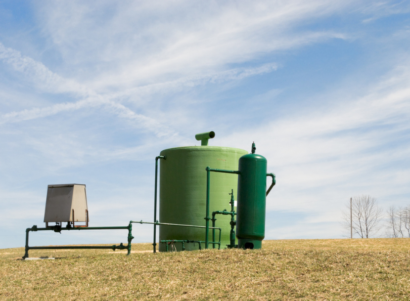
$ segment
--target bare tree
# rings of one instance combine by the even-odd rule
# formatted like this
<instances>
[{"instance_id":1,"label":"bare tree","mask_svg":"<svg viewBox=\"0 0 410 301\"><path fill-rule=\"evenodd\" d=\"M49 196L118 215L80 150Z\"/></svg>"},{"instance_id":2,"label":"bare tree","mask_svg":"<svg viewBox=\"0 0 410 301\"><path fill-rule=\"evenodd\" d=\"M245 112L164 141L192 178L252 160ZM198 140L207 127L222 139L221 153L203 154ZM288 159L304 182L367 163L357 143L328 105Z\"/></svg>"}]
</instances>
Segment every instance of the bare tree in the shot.
<instances>
[{"instance_id":1,"label":"bare tree","mask_svg":"<svg viewBox=\"0 0 410 301\"><path fill-rule=\"evenodd\" d=\"M403 209L404 228L405 228L407 232L407 236L410 237L410 208L408 207L407 207Z\"/></svg>"},{"instance_id":2,"label":"bare tree","mask_svg":"<svg viewBox=\"0 0 410 301\"><path fill-rule=\"evenodd\" d=\"M391 238L396 238L398 237L397 226L397 211L395 207L393 206L392 206L387 210L388 220L388 225L387 236Z\"/></svg>"},{"instance_id":3,"label":"bare tree","mask_svg":"<svg viewBox=\"0 0 410 301\"><path fill-rule=\"evenodd\" d=\"M350 218L351 218L350 211L350 201L347 207L348 211L346 211L344 219L345 223L345 227L350 230L351 225L352 225L353 233L357 235L361 238L368 238L372 236L375 236L380 229L380 224L382 216L382 211L377 204L376 199L368 195L359 196L353 197L352 204L352 224Z\"/></svg>"},{"instance_id":4,"label":"bare tree","mask_svg":"<svg viewBox=\"0 0 410 301\"><path fill-rule=\"evenodd\" d=\"M397 209L392 205L387 212L388 217L387 236L393 238L402 237L406 237L404 236L410 237L410 208L399 208Z\"/></svg>"}]
</instances>

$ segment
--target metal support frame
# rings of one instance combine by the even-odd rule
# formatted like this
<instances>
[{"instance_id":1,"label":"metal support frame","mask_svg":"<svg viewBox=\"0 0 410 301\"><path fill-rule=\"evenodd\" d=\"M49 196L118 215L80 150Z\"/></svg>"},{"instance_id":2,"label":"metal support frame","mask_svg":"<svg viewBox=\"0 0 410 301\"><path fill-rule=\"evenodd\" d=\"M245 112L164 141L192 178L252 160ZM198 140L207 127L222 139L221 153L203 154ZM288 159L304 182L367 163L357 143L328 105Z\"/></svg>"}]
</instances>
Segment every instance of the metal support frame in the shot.
<instances>
[{"instance_id":1,"label":"metal support frame","mask_svg":"<svg viewBox=\"0 0 410 301\"><path fill-rule=\"evenodd\" d=\"M111 249L115 251L117 249L128 249L127 255L130 255L131 251L131 242L134 237L132 235L132 225L131 223L127 226L122 226L100 227L72 227L68 225L66 228L62 228L61 225L53 226L46 228L39 228L35 225L31 228L27 228L26 231L25 253L23 259L29 258L28 250L49 249ZM116 245L108 246L39 246L29 247L29 232L46 231L52 231L60 233L62 231L71 231L74 230L128 230L128 244L126 245L121 244L117 246Z\"/></svg>"}]
</instances>

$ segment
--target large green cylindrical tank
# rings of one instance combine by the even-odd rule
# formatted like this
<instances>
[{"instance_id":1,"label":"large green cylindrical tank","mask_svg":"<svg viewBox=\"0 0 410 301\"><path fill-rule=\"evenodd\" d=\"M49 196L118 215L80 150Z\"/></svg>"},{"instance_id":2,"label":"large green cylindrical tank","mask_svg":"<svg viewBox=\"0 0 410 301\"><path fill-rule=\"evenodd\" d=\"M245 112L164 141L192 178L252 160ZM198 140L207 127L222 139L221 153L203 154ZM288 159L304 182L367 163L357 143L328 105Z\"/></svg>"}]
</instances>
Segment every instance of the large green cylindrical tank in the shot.
<instances>
[{"instance_id":1,"label":"large green cylindrical tank","mask_svg":"<svg viewBox=\"0 0 410 301\"><path fill-rule=\"evenodd\" d=\"M206 167L231 170L237 170L239 158L248 152L241 149L203 145L201 146L180 147L163 150L160 155L165 156L165 160L160 160L160 223L173 223L205 226L206 204ZM230 193L233 188L236 196L238 176L234 174L211 173L211 179L212 187L210 197L210 212L220 210L229 209ZM164 226L160 226L159 240L190 240L205 241L205 229L200 229ZM230 216L217 215L216 227L222 227L222 241L221 248L225 248L229 244L230 224ZM198 249L198 244L184 244L187 250ZM165 251L165 245L160 243L160 251ZM181 243L175 243L176 248L181 251ZM209 241L212 241L212 231L209 231Z\"/></svg>"},{"instance_id":2,"label":"large green cylindrical tank","mask_svg":"<svg viewBox=\"0 0 410 301\"><path fill-rule=\"evenodd\" d=\"M238 193L237 198L237 235L239 248L254 249L260 249L262 245L262 241L265 235L266 192L267 161L263 156L252 153L242 156L239 161Z\"/></svg>"}]
</instances>

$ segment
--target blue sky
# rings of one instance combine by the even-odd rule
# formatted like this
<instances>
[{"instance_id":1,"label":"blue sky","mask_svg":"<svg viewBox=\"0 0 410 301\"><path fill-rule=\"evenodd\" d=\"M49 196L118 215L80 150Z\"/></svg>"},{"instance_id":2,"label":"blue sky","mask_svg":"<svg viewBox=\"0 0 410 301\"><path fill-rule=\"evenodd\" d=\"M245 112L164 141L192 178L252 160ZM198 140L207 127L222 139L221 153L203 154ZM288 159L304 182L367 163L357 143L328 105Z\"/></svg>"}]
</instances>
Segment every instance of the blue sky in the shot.
<instances>
[{"instance_id":1,"label":"blue sky","mask_svg":"<svg viewBox=\"0 0 410 301\"><path fill-rule=\"evenodd\" d=\"M152 220L154 172L154 158L165 148L199 144L193 139L196 133L214 129L216 136L209 144L248 149L254 140L259 152L268 159L269 171L276 174L278 183L267 199L267 239L322 238L339 238L346 235L341 225L343 208L351 196L368 194L376 198L382 207L410 205L410 5L405 1L204 1L3 1L0 6L0 248L24 246L24 229L35 224L42 225L47 185L61 183L85 183L87 188L91 225L124 225L131 219ZM31 244L96 243L125 242L125 233L35 233ZM136 242L151 241L151 227L141 226L135 234Z\"/></svg>"}]
</instances>

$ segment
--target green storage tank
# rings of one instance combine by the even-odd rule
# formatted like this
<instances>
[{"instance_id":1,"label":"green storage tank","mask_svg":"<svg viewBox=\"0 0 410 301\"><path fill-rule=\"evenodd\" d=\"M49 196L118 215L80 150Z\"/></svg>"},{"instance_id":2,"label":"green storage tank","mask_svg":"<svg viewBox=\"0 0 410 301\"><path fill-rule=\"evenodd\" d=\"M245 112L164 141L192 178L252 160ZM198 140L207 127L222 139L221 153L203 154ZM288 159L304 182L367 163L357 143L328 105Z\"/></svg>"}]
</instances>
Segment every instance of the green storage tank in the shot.
<instances>
[{"instance_id":1,"label":"green storage tank","mask_svg":"<svg viewBox=\"0 0 410 301\"><path fill-rule=\"evenodd\" d=\"M164 150L159 154L166 159L160 161L160 202L159 215L161 223L173 223L205 226L206 194L206 166L219 169L237 170L239 158L248 153L244 150L226 147L208 146L206 141L202 140L202 146L179 147ZM232 174L211 173L212 184L210 212L220 210L229 209L230 193L233 188L235 195L238 184L238 175ZM180 227L160 226L159 240L188 240L205 241L205 229L200 229ZM221 248L225 248L230 242L230 216L217 215L216 227L222 228L222 235ZM186 250L193 250L198 249L198 244L189 243L185 245ZM166 246L161 242L159 251L166 251ZM181 250L182 244L175 243L177 250ZM212 230L209 234L209 241L212 241Z\"/></svg>"},{"instance_id":2,"label":"green storage tank","mask_svg":"<svg viewBox=\"0 0 410 301\"><path fill-rule=\"evenodd\" d=\"M267 161L263 156L254 154L255 146L253 145L252 154L247 154L240 158L239 163L238 193L237 198L237 229L238 247L248 249L260 249L262 245L262 241L265 235L266 191Z\"/></svg>"}]
</instances>

